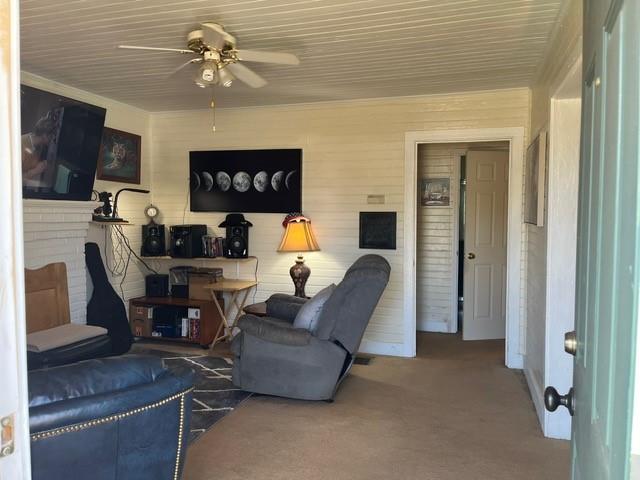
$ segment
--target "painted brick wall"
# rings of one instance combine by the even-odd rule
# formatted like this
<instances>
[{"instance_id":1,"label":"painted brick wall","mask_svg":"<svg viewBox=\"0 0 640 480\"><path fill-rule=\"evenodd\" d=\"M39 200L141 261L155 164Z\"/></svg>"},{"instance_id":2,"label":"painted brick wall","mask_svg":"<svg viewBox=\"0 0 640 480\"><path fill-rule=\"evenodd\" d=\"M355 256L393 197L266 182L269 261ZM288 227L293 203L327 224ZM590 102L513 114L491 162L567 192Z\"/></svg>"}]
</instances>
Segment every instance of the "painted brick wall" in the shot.
<instances>
[{"instance_id":1,"label":"painted brick wall","mask_svg":"<svg viewBox=\"0 0 640 480\"><path fill-rule=\"evenodd\" d=\"M92 202L24 200L23 205L24 227L25 267L31 269L40 268L50 263L61 262L65 263L67 268L67 278L69 291L71 322L81 324L86 323L86 272L84 256L84 246L88 232L92 211L96 205Z\"/></svg>"}]
</instances>

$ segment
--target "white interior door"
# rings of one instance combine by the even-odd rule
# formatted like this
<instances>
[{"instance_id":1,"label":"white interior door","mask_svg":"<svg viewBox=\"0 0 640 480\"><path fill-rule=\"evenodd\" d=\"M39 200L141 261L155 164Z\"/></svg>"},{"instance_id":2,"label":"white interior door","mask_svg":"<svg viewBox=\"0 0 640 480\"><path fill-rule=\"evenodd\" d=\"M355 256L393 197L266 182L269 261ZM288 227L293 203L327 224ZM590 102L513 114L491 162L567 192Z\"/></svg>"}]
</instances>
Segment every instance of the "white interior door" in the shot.
<instances>
[{"instance_id":1,"label":"white interior door","mask_svg":"<svg viewBox=\"0 0 640 480\"><path fill-rule=\"evenodd\" d=\"M464 267L464 285L463 340L496 339L505 338L506 321L505 304L507 257L507 213L509 153L505 151L470 151L466 155L466 175L467 181L466 196L465 236Z\"/></svg>"}]
</instances>

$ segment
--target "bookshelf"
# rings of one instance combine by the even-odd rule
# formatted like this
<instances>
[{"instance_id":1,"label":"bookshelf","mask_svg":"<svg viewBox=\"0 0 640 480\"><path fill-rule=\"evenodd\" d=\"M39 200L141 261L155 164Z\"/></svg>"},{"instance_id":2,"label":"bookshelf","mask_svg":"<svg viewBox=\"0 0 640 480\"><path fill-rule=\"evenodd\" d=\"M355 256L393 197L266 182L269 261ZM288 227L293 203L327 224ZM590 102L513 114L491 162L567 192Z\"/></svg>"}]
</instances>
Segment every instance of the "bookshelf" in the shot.
<instances>
[{"instance_id":1,"label":"bookshelf","mask_svg":"<svg viewBox=\"0 0 640 480\"><path fill-rule=\"evenodd\" d=\"M155 340L198 344L205 348L212 342L222 320L219 312L213 300L202 300L172 297L145 297L131 298L129 302L131 330L135 337ZM180 307L186 309L200 309L199 328L199 334L196 338L180 337L159 337L151 335L153 328L153 320L148 313L150 308L162 308L165 307Z\"/></svg>"},{"instance_id":2,"label":"bookshelf","mask_svg":"<svg viewBox=\"0 0 640 480\"><path fill-rule=\"evenodd\" d=\"M257 281L257 272L258 258L255 256L249 256L245 258L210 257L200 257L188 258L165 256L142 256L139 257L146 261L153 261L166 262L171 261L190 262L192 261L208 263L229 264L235 264L236 268L236 279L240 278L240 265L249 262L255 262L256 266L256 271L253 279Z\"/></svg>"}]
</instances>

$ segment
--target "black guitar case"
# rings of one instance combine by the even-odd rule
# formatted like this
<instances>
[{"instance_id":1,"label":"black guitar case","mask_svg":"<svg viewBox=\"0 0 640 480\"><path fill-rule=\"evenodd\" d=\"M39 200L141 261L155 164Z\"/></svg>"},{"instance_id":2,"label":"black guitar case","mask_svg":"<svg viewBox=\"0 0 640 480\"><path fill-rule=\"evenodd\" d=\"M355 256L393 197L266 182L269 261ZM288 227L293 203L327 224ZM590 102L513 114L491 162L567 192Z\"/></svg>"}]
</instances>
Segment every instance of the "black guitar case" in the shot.
<instances>
[{"instance_id":1,"label":"black guitar case","mask_svg":"<svg viewBox=\"0 0 640 480\"><path fill-rule=\"evenodd\" d=\"M93 283L93 294L87 306L87 324L106 328L110 336L114 354L123 354L129 351L132 344L133 338L128 321L124 303L113 288L108 279L98 245L94 243L85 243L85 255L86 265Z\"/></svg>"}]
</instances>

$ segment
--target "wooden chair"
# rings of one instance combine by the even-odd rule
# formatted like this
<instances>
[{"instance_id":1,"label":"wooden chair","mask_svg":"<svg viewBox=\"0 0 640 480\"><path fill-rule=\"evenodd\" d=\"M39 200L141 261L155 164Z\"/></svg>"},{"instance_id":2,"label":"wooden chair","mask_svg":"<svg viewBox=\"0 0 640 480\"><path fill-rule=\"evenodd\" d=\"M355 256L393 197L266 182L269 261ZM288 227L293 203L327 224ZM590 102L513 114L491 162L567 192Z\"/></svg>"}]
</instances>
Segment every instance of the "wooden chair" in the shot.
<instances>
[{"instance_id":1,"label":"wooden chair","mask_svg":"<svg viewBox=\"0 0 640 480\"><path fill-rule=\"evenodd\" d=\"M54 263L35 270L25 269L26 319L28 351L28 368L33 369L61 365L91 358L95 358L109 355L112 351L111 340L105 328L83 325L71 324L66 265L62 263Z\"/></svg>"},{"instance_id":2,"label":"wooden chair","mask_svg":"<svg viewBox=\"0 0 640 480\"><path fill-rule=\"evenodd\" d=\"M27 334L44 330L70 323L70 312L66 265L62 263L52 263L36 270L25 269L26 318Z\"/></svg>"}]
</instances>

